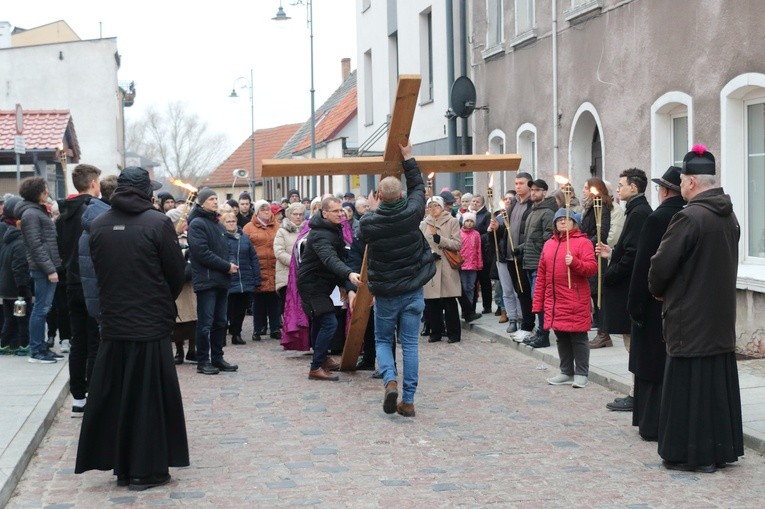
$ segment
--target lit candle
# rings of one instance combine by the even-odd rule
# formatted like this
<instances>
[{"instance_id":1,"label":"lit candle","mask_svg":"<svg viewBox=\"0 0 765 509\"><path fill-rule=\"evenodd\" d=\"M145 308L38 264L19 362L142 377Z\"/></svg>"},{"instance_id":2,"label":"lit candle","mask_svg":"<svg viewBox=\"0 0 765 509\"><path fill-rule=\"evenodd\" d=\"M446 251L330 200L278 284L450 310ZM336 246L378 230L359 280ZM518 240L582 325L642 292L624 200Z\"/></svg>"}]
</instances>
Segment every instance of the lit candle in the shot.
<instances>
[{"instance_id":1,"label":"lit candle","mask_svg":"<svg viewBox=\"0 0 765 509\"><path fill-rule=\"evenodd\" d=\"M569 179L560 175L555 175L554 177L556 182L561 186L561 190L564 194L565 199L566 219L566 249L567 255L570 254L569 231L568 227L569 225L568 221L570 218L570 209L571 189L569 183ZM568 287L571 288L571 284L570 267L567 265Z\"/></svg>"},{"instance_id":2,"label":"lit candle","mask_svg":"<svg viewBox=\"0 0 765 509\"><path fill-rule=\"evenodd\" d=\"M596 240L597 244L600 244L601 238L602 211L602 199L599 195L598 189L594 186L590 188L590 192L593 196L593 209L595 214L596 224ZM600 257L598 255L597 259L598 267L597 290L597 306L599 310L601 306L601 287L602 269Z\"/></svg>"}]
</instances>

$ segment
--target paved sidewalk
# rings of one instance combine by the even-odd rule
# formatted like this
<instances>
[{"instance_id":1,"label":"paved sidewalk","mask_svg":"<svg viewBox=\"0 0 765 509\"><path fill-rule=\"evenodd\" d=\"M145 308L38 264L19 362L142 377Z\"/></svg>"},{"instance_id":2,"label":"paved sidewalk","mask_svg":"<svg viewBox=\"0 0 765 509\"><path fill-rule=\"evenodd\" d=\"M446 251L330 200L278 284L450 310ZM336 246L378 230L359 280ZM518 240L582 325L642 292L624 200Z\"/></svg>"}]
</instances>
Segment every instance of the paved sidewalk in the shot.
<instances>
[{"instance_id":1,"label":"paved sidewalk","mask_svg":"<svg viewBox=\"0 0 765 509\"><path fill-rule=\"evenodd\" d=\"M67 359L49 365L28 363L28 357L0 356L0 437L0 507L4 507L11 495L35 451L47 432L69 391L69 375Z\"/></svg>"},{"instance_id":2,"label":"paved sidewalk","mask_svg":"<svg viewBox=\"0 0 765 509\"><path fill-rule=\"evenodd\" d=\"M765 453L765 358L738 362L742 406L743 428L746 447ZM632 383L632 374L628 369L628 353L624 347L621 335L612 335L614 347L590 350L590 381L627 395ZM498 318L493 315L485 315L467 326L479 335L498 341L555 367L559 367L559 357L552 332L551 335L551 346L547 348L534 349L526 345L513 342L506 330L506 324L498 324ZM596 334L593 330L590 334L590 339L594 338ZM603 401L603 407L606 412L605 404L609 401Z\"/></svg>"},{"instance_id":3,"label":"paved sidewalk","mask_svg":"<svg viewBox=\"0 0 765 509\"><path fill-rule=\"evenodd\" d=\"M179 366L193 466L172 471L174 480L168 487L136 494L117 487L108 472L73 475L80 419L70 418L67 362L44 366L14 357L0 357L0 379L3 385L0 430L2 441L0 507L102 507L110 505L188 505L199 507L326 505L338 507L514 507L518 506L687 507L726 506L755 507L765 496L760 480L765 471L763 457L750 450L737 464L713 476L668 472L660 467L654 444L642 442L630 424L629 413L608 412L603 405L628 389L627 353L618 340L613 347L591 352L591 385L582 391L550 386L543 381L556 372L558 360L556 347L534 350L511 342L494 315L485 315L464 331L462 344L420 342L421 370L416 419L387 416L380 409L382 386L365 372L342 374L339 384L306 380L308 356L282 351L277 342L269 340L226 349L228 359L241 365L241 372L210 377L196 374L192 365ZM747 447L763 452L765 412L765 361L739 362Z\"/></svg>"}]
</instances>

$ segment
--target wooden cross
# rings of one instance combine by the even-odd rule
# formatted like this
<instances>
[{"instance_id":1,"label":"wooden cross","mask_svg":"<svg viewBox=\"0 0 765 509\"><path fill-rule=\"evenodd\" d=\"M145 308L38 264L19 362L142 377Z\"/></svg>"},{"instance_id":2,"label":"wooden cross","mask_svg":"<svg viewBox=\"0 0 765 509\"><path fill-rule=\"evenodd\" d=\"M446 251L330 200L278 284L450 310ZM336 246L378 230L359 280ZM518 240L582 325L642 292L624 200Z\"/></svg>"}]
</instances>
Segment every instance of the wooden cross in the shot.
<instances>
[{"instance_id":1,"label":"wooden cross","mask_svg":"<svg viewBox=\"0 0 765 509\"><path fill-rule=\"evenodd\" d=\"M295 177L319 175L324 176L330 175L381 174L381 178L388 176L400 176L402 172L402 157L399 145L407 145L419 94L421 79L420 75L400 75L395 103L390 121L386 146L382 157L354 157L334 159L271 159L262 161L262 176L267 177ZM417 165L425 175L431 172L440 173L490 171L517 171L522 157L517 154L488 154L480 155L416 156ZM341 360L341 371L354 370L361 348L368 320L372 296L367 285L367 255L365 251L360 273L362 282L358 288L350 325Z\"/></svg>"}]
</instances>

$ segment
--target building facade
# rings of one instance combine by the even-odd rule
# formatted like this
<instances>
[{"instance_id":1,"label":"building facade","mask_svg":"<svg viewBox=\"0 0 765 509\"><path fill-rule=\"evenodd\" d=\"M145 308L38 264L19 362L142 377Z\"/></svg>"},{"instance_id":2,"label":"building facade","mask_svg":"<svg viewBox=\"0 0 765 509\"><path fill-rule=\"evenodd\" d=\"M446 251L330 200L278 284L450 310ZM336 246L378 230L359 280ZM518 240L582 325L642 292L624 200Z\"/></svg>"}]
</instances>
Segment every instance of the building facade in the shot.
<instances>
[{"instance_id":1,"label":"building facade","mask_svg":"<svg viewBox=\"0 0 765 509\"><path fill-rule=\"evenodd\" d=\"M689 0L478 0L471 3L471 57L479 104L483 100L488 108L474 115L475 152L490 151L517 152L523 156L522 168L550 181L554 173L568 175L579 195L585 180L594 174L615 183L621 171L632 166L644 169L650 178L661 176L668 166L679 163L693 144L702 143L717 157L719 181L732 198L741 226L740 262L738 274L738 347L741 352L765 355L765 324L756 318L765 312L765 60L765 40L761 36L761 1ZM658 205L654 188L646 192L654 206Z\"/></svg>"}]
</instances>

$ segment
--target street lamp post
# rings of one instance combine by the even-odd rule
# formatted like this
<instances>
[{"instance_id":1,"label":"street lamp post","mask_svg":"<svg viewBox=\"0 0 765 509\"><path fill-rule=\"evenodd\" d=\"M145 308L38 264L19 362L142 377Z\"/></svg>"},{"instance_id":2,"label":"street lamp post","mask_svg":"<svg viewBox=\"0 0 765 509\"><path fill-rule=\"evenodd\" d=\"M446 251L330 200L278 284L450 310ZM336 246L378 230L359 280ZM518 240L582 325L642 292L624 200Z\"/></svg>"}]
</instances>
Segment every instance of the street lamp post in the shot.
<instances>
[{"instance_id":1,"label":"street lamp post","mask_svg":"<svg viewBox=\"0 0 765 509\"><path fill-rule=\"evenodd\" d=\"M316 155L315 122L315 99L314 76L314 51L313 16L312 12L313 0L306 0L305 2L307 9L307 23L309 28L310 48L310 92L311 114L310 120L311 136L311 158L315 159ZM280 5L276 15L271 19L277 21L283 21L291 19L284 11L280 1ZM311 192L317 193L317 176L311 176ZM300 5L304 3L303 0L297 0L290 5Z\"/></svg>"},{"instance_id":2,"label":"street lamp post","mask_svg":"<svg viewBox=\"0 0 765 509\"><path fill-rule=\"evenodd\" d=\"M253 89L254 83L254 75L252 67L251 69L249 81L244 77L235 78L230 97L235 98L239 97L236 91L237 85L239 83L243 83L238 87L243 88L249 88L249 95L251 114L251 134L250 138L251 144L251 150L250 191L253 198L255 197L256 176L255 165L255 138L254 115L254 93ZM265 188L264 190L264 199L265 197Z\"/></svg>"}]
</instances>

